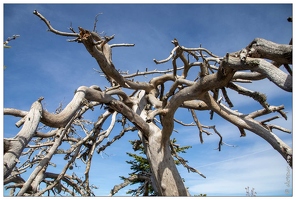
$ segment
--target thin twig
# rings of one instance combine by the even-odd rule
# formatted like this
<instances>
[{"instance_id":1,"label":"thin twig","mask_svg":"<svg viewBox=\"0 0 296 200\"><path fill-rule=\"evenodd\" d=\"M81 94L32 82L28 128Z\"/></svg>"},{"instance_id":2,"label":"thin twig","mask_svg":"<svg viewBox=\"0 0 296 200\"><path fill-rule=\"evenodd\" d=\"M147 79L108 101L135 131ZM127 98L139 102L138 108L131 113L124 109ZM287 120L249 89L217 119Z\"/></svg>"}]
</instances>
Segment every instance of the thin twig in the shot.
<instances>
[{"instance_id":1,"label":"thin twig","mask_svg":"<svg viewBox=\"0 0 296 200\"><path fill-rule=\"evenodd\" d=\"M98 21L98 16L104 13L98 13L95 17L94 25L93 32L96 32L96 25Z\"/></svg>"}]
</instances>

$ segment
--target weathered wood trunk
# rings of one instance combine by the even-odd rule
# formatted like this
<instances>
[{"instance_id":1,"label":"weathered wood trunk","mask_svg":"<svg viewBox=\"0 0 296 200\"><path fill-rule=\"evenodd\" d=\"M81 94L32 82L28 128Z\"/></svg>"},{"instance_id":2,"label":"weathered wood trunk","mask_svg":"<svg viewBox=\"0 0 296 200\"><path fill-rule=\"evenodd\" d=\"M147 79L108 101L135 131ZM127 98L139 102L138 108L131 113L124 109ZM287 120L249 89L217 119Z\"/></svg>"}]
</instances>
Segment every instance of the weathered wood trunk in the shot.
<instances>
[{"instance_id":1,"label":"weathered wood trunk","mask_svg":"<svg viewBox=\"0 0 296 200\"><path fill-rule=\"evenodd\" d=\"M150 132L148 138L144 138L140 132L139 135L141 136L145 149L146 154L149 162L152 173L152 178L154 190L157 191L158 196L190 196L186 188L178 171L173 158L171 152L169 145L169 137L165 142L162 136L162 130L158 127L152 122L149 123ZM134 109L143 119L147 119L147 113L145 109L144 109L147 104L145 97L145 91L141 91L139 95L140 102Z\"/></svg>"},{"instance_id":2,"label":"weathered wood trunk","mask_svg":"<svg viewBox=\"0 0 296 200\"><path fill-rule=\"evenodd\" d=\"M173 158L171 155L171 151L169 145L169 141L166 141L165 144L162 143L161 130L151 131L151 135L148 139L148 144L146 144L146 154L150 164L151 170L153 174L153 180L155 180L158 193L158 195L165 196L187 196L188 194L181 177L177 169Z\"/></svg>"}]
</instances>

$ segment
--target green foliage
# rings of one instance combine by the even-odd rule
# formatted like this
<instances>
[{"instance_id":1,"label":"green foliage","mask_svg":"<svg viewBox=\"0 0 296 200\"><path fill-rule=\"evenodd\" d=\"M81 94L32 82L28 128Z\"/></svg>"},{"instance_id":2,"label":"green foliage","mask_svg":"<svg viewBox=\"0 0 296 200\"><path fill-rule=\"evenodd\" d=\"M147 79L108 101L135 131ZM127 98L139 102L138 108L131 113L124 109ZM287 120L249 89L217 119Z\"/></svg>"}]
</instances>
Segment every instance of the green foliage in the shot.
<instances>
[{"instance_id":1,"label":"green foliage","mask_svg":"<svg viewBox=\"0 0 296 200\"><path fill-rule=\"evenodd\" d=\"M131 160L126 162L131 165L130 169L133 171L130 173L128 178L121 176L120 178L125 181L129 180L129 185L132 185L139 184L138 188L129 190L126 194L130 194L133 196L141 196L139 195L148 196L153 196L157 195L152 186L151 179L151 171L150 166L148 160L145 155L144 151L144 147L141 143L136 149L137 153L131 153L127 152L127 154L133 159ZM178 141L175 138L171 140L171 148L174 148L175 153L186 153L187 148L188 149L192 147L191 146L187 146L181 147L175 143ZM175 159L174 160L177 166L178 165L182 163L179 160ZM129 141L132 145L133 147L137 141ZM135 179L134 179L130 177L139 177Z\"/></svg>"},{"instance_id":2,"label":"green foliage","mask_svg":"<svg viewBox=\"0 0 296 200\"><path fill-rule=\"evenodd\" d=\"M175 148L173 149L177 152L175 153L186 153L186 150L192 147L193 146L187 146L181 147L178 145L176 145L177 140L176 140L174 137L172 141L171 139L171 141Z\"/></svg>"}]
</instances>

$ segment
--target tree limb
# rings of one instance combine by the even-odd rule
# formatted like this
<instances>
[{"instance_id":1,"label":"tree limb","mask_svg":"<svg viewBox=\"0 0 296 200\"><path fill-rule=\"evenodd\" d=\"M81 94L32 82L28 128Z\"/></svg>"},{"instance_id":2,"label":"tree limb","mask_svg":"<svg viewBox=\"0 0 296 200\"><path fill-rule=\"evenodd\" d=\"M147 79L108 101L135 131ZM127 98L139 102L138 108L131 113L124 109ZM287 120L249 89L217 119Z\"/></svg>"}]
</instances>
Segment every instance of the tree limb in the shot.
<instances>
[{"instance_id":1,"label":"tree limb","mask_svg":"<svg viewBox=\"0 0 296 200\"><path fill-rule=\"evenodd\" d=\"M281 70L265 60L256 58L249 58L249 56L243 64L240 59L241 58L232 57L228 57L230 58L226 61L226 65L231 68L235 70L250 70L258 72L262 74L279 87L286 91L291 92L292 92L292 76L285 73Z\"/></svg>"},{"instance_id":2,"label":"tree limb","mask_svg":"<svg viewBox=\"0 0 296 200\"><path fill-rule=\"evenodd\" d=\"M44 21L47 26L51 32L56 33L54 34L65 36L78 37L79 35L78 33L74 33L62 32L55 29L51 26L49 21L40 13L36 10L34 10L33 13L34 14L39 17L42 21Z\"/></svg>"},{"instance_id":3,"label":"tree limb","mask_svg":"<svg viewBox=\"0 0 296 200\"><path fill-rule=\"evenodd\" d=\"M219 115L225 119L238 127L242 129L246 129L256 134L261 137L271 145L274 149L278 151L287 162L292 168L292 161L291 163L292 155L292 149L281 140L280 138L270 131L262 126L261 124L249 116L247 117L241 117L234 115L233 115L229 112L228 112L216 102L213 99L209 94L205 94L204 99L204 100L212 110L213 110Z\"/></svg>"},{"instance_id":4,"label":"tree limb","mask_svg":"<svg viewBox=\"0 0 296 200\"><path fill-rule=\"evenodd\" d=\"M3 157L4 163L4 169L3 176L4 174L4 179L8 177L16 164L23 150L30 141L32 138L35 132L36 131L42 115L42 106L40 102L41 101L37 101L32 104L32 105L30 110L27 115L23 128L20 131L15 137L16 140L10 142L10 147Z\"/></svg>"}]
</instances>

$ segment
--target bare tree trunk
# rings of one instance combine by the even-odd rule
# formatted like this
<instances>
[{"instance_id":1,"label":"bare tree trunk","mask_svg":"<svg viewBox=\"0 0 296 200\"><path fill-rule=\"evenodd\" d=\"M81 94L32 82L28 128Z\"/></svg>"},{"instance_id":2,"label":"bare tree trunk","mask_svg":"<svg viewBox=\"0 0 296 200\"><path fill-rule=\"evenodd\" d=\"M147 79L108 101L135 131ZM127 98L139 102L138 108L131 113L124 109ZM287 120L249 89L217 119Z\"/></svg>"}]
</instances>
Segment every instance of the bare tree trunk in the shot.
<instances>
[{"instance_id":1,"label":"bare tree trunk","mask_svg":"<svg viewBox=\"0 0 296 200\"><path fill-rule=\"evenodd\" d=\"M171 151L169 145L169 138L164 139L162 136L162 130L158 127L152 122L148 123L150 129L148 139L140 132L139 134L142 139L145 149L146 154L151 168L153 185L154 189L159 196L190 196L176 167L174 160L171 154ZM146 119L148 114L145 108L147 101L145 97L145 91L141 91L139 95L140 103L134 107L135 111L144 119Z\"/></svg>"},{"instance_id":2,"label":"bare tree trunk","mask_svg":"<svg viewBox=\"0 0 296 200\"><path fill-rule=\"evenodd\" d=\"M158 195L163 196L188 196L188 194L181 177L176 167L174 160L171 155L171 151L169 147L169 140L164 145L161 141L162 137L161 136L161 130L155 130L155 132L151 131L152 135L148 138L148 144L146 144L147 153L146 154L148 158L152 173L154 180L155 178ZM154 129L157 129L156 125Z\"/></svg>"}]
</instances>

